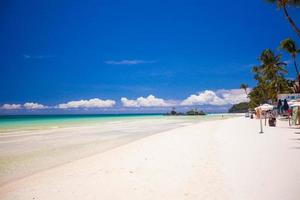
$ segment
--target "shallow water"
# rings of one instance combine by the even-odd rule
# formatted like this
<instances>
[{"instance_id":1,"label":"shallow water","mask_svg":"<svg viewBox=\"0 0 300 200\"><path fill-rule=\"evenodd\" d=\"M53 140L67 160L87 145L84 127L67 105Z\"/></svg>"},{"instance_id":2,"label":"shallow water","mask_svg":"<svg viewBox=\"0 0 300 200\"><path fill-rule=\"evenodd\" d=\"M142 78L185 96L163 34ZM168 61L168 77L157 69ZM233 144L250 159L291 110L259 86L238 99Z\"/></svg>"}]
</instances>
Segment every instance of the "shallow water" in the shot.
<instances>
[{"instance_id":1,"label":"shallow water","mask_svg":"<svg viewBox=\"0 0 300 200\"><path fill-rule=\"evenodd\" d=\"M59 165L99 153L118 146L123 145L138 139L168 130L205 121L225 119L233 115L181 116L143 115L117 115L99 116L91 115L87 116L28 116L0 117L0 185L19 178Z\"/></svg>"},{"instance_id":2,"label":"shallow water","mask_svg":"<svg viewBox=\"0 0 300 200\"><path fill-rule=\"evenodd\" d=\"M152 114L144 115L128 114L116 115L110 114L112 115L32 115L0 116L0 133L6 132L17 131L35 130L46 129L65 127L73 127L77 125L92 124L113 121L117 121L125 119L144 118L160 117L163 115Z\"/></svg>"}]
</instances>

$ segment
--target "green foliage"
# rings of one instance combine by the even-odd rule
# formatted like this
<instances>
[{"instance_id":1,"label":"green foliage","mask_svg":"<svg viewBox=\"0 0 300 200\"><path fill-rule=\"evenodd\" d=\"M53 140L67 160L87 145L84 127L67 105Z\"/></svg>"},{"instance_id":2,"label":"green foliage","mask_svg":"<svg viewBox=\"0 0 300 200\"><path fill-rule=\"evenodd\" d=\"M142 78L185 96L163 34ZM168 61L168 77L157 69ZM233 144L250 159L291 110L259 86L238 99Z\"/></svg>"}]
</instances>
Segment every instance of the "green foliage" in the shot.
<instances>
[{"instance_id":1,"label":"green foliage","mask_svg":"<svg viewBox=\"0 0 300 200\"><path fill-rule=\"evenodd\" d=\"M300 0L266 0L267 2L277 4L278 7L280 8L287 5L291 6L298 7L300 6Z\"/></svg>"},{"instance_id":2,"label":"green foliage","mask_svg":"<svg viewBox=\"0 0 300 200\"><path fill-rule=\"evenodd\" d=\"M243 84L241 84L240 87L241 90L242 88L245 92L248 97L248 95L247 91L248 85L244 84Z\"/></svg>"},{"instance_id":3,"label":"green foliage","mask_svg":"<svg viewBox=\"0 0 300 200\"><path fill-rule=\"evenodd\" d=\"M230 113L243 113L248 112L249 107L249 103L247 102L241 102L243 103L239 103L232 106L228 111Z\"/></svg>"},{"instance_id":4,"label":"green foliage","mask_svg":"<svg viewBox=\"0 0 300 200\"><path fill-rule=\"evenodd\" d=\"M294 21L289 14L288 9L288 7L293 7L300 8L300 0L265 0L268 2L275 4L277 4L277 7L282 10L283 10L285 17L296 34L300 37L300 29L299 29Z\"/></svg>"},{"instance_id":5,"label":"green foliage","mask_svg":"<svg viewBox=\"0 0 300 200\"><path fill-rule=\"evenodd\" d=\"M268 101L276 102L278 93L287 93L292 92L288 82L284 77L284 75L288 71L284 68L287 64L281 61L281 55L277 55L273 53L270 49L265 49L259 57L260 65L253 67L252 72L254 73L254 77L257 82L257 84L248 95L249 99L250 97L249 107L253 109L259 105Z\"/></svg>"},{"instance_id":6,"label":"green foliage","mask_svg":"<svg viewBox=\"0 0 300 200\"><path fill-rule=\"evenodd\" d=\"M300 49L297 48L295 41L290 38L288 38L280 42L280 44L279 48L283 49L284 50L288 53L293 57L297 55L296 54L300 51Z\"/></svg>"},{"instance_id":7,"label":"green foliage","mask_svg":"<svg viewBox=\"0 0 300 200\"><path fill-rule=\"evenodd\" d=\"M250 100L249 104L249 108L255 108L261 104L269 101L273 102L277 100L277 96L279 93L283 93L300 92L300 88L295 83L295 81L289 81L284 78L284 74L288 72L285 68L286 64L287 63L281 62L281 55L277 55L273 53L270 49L265 49L259 57L259 61L261 62L260 66L256 66L251 69L254 74L254 78L257 82L257 84L248 95ZM297 35L300 37L300 31L291 17L288 12L288 7L292 6L299 8L300 4L300 0L266 0L266 1L277 5L279 9L283 10L285 16L291 26ZM296 61L296 56L300 51L297 47L295 42L292 39L288 38L281 42L279 48L284 50L289 53L294 62L294 65L297 76L299 73Z\"/></svg>"},{"instance_id":8,"label":"green foliage","mask_svg":"<svg viewBox=\"0 0 300 200\"><path fill-rule=\"evenodd\" d=\"M241 84L240 87L242 89L247 89L248 85L244 84Z\"/></svg>"},{"instance_id":9,"label":"green foliage","mask_svg":"<svg viewBox=\"0 0 300 200\"><path fill-rule=\"evenodd\" d=\"M281 40L280 47L278 48L285 50L289 55L290 53L290 55L293 60L295 69L297 76L299 73L299 72L296 61L296 57L297 55L300 51L300 49L298 49L296 43L292 39L288 38L286 39L282 41Z\"/></svg>"}]
</instances>

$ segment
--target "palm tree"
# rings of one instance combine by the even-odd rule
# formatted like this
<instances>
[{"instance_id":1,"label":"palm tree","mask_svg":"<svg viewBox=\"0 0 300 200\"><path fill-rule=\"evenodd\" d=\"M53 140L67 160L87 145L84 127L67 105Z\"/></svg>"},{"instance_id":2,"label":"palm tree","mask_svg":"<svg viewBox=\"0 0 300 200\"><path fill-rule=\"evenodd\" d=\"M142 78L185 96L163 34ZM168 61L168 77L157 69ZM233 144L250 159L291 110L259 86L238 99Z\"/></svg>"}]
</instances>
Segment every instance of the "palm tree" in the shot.
<instances>
[{"instance_id":1,"label":"palm tree","mask_svg":"<svg viewBox=\"0 0 300 200\"><path fill-rule=\"evenodd\" d=\"M261 73L265 75L266 79L273 80L276 75L278 76L283 73L287 73L287 70L283 68L287 65L285 64L287 63L281 62L281 55L276 55L269 49L265 49L261 54L259 57L259 61L261 61L261 65L258 67L261 72Z\"/></svg>"},{"instance_id":2,"label":"palm tree","mask_svg":"<svg viewBox=\"0 0 300 200\"><path fill-rule=\"evenodd\" d=\"M258 67L258 71L257 75L258 75L259 84L264 85L266 86L268 99L275 100L277 99L277 94L281 92L284 92L285 88L283 88L282 79L284 80L283 75L283 74L287 73L287 70L283 67L285 67L287 63L281 62L281 55L276 55L269 49L265 49L261 54L259 58L259 61L261 61L261 65Z\"/></svg>"},{"instance_id":3,"label":"palm tree","mask_svg":"<svg viewBox=\"0 0 300 200\"><path fill-rule=\"evenodd\" d=\"M300 38L300 30L296 25L292 18L290 16L287 9L288 4L290 6L300 6L300 0L267 0L268 2L275 3L277 4L278 8L283 9L285 16L290 24L292 28L296 33Z\"/></svg>"},{"instance_id":4,"label":"palm tree","mask_svg":"<svg viewBox=\"0 0 300 200\"><path fill-rule=\"evenodd\" d=\"M247 91L248 85L244 84L241 84L240 87L241 90L242 88L245 92L247 97L248 97L248 92Z\"/></svg>"},{"instance_id":5,"label":"palm tree","mask_svg":"<svg viewBox=\"0 0 300 200\"><path fill-rule=\"evenodd\" d=\"M275 102L279 93L287 93L291 92L290 82L284 78L284 74L288 72L284 68L287 64L281 61L281 55L277 55L273 53L270 49L265 49L259 57L260 65L252 68L252 72L254 73L254 77L257 82L257 85L253 87L251 91L249 92L248 96L250 100L249 105L250 108L254 108L262 103L268 102L270 100L273 102Z\"/></svg>"},{"instance_id":6,"label":"palm tree","mask_svg":"<svg viewBox=\"0 0 300 200\"><path fill-rule=\"evenodd\" d=\"M288 53L289 53L293 60L295 69L297 76L298 79L299 72L296 61L297 52L298 54L300 51L300 49L297 48L296 44L292 39L288 38L280 42L280 48L284 50Z\"/></svg>"}]
</instances>

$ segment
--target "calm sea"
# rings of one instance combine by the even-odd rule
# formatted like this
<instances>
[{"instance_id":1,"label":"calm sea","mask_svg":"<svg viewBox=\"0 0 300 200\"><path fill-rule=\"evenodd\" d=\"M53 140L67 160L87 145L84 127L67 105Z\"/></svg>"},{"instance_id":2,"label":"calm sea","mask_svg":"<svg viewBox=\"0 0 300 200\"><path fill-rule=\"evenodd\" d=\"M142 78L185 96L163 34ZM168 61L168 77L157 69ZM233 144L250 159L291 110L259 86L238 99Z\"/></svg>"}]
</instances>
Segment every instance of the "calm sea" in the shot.
<instances>
[{"instance_id":1,"label":"calm sea","mask_svg":"<svg viewBox=\"0 0 300 200\"><path fill-rule=\"evenodd\" d=\"M48 128L53 128L66 127L79 125L85 125L103 122L108 121L116 121L132 119L145 118L154 118L165 117L161 114L95 114L85 115L79 114L81 115L18 115L0 116L0 132L14 131L22 129L23 130L32 130Z\"/></svg>"},{"instance_id":2,"label":"calm sea","mask_svg":"<svg viewBox=\"0 0 300 200\"><path fill-rule=\"evenodd\" d=\"M19 131L26 131L52 128L71 127L99 124L106 122L138 120L141 119L152 119L150 118L167 120L170 119L176 119L180 121L188 121L190 122L211 120L216 119L220 119L222 115L218 115L194 116L165 116L161 114L95 114L85 115L79 114L81 115L20 115L0 116L0 133L6 132ZM229 115L225 115L225 117L230 117Z\"/></svg>"},{"instance_id":3,"label":"calm sea","mask_svg":"<svg viewBox=\"0 0 300 200\"><path fill-rule=\"evenodd\" d=\"M160 114L124 114L120 115L47 115L7 116L0 116L0 185L15 179L29 175L42 170L96 154L154 134L173 129L205 121L224 119L233 116L227 115L185 116L164 116Z\"/></svg>"}]
</instances>

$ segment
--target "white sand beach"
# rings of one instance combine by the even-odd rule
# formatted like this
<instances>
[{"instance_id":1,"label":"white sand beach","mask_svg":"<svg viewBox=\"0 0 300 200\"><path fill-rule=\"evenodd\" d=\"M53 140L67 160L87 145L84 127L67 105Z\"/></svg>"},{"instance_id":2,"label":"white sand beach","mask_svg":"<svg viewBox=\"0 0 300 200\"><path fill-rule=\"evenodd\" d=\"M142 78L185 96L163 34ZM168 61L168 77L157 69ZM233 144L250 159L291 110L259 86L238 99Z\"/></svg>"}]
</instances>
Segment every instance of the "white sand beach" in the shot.
<instances>
[{"instance_id":1,"label":"white sand beach","mask_svg":"<svg viewBox=\"0 0 300 200\"><path fill-rule=\"evenodd\" d=\"M50 123L48 119L43 125L34 121L26 124L26 126L16 124L0 128L0 186L7 183L35 173L80 159L88 157L131 142L151 135L160 133L165 131L206 121L224 119L233 116L229 115L222 117L219 115L209 115L194 117L190 116L164 117L165 116L129 117L114 118L103 120L90 118L88 119L84 118L71 123L61 122Z\"/></svg>"},{"instance_id":2,"label":"white sand beach","mask_svg":"<svg viewBox=\"0 0 300 200\"><path fill-rule=\"evenodd\" d=\"M128 199L132 200L155 199L203 199L264 200L268 199L277 200L298 200L300 196L300 129L289 128L287 121L278 121L278 128L264 127L264 133L259 135L259 121L241 117L217 121L211 121L194 124L155 134L111 149L103 152L62 165L38 172L32 175L5 184L0 187L0 199L5 200L18 199L22 200L31 199L55 200L64 199L94 199L117 200Z\"/></svg>"}]
</instances>

